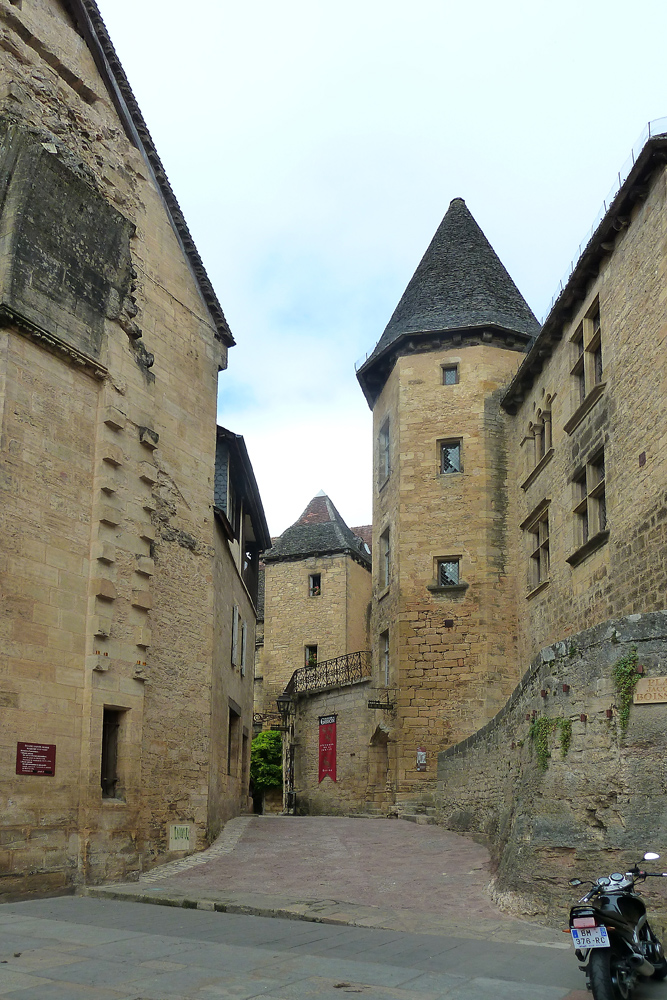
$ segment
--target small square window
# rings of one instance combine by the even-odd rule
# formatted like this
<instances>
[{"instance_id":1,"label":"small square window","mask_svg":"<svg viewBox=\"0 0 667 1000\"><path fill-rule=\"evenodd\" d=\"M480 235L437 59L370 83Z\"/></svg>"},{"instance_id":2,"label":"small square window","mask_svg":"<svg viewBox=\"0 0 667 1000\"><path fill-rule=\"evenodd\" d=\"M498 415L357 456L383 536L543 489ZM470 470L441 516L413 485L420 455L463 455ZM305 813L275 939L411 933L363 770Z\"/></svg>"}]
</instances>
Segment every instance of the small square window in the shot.
<instances>
[{"instance_id":1,"label":"small square window","mask_svg":"<svg viewBox=\"0 0 667 1000\"><path fill-rule=\"evenodd\" d=\"M458 365L442 365L442 385L454 385L459 383L459 370Z\"/></svg>"},{"instance_id":2,"label":"small square window","mask_svg":"<svg viewBox=\"0 0 667 1000\"><path fill-rule=\"evenodd\" d=\"M315 667L318 660L318 646L315 644L305 645L304 654L305 667Z\"/></svg>"},{"instance_id":3,"label":"small square window","mask_svg":"<svg viewBox=\"0 0 667 1000\"><path fill-rule=\"evenodd\" d=\"M458 586L460 582L460 560L457 558L449 558L445 560L439 560L437 566L437 577L438 585L442 587L449 586Z\"/></svg>"},{"instance_id":4,"label":"small square window","mask_svg":"<svg viewBox=\"0 0 667 1000\"><path fill-rule=\"evenodd\" d=\"M458 473L462 471L461 460L461 441L443 441L440 447L440 470L442 474Z\"/></svg>"},{"instance_id":5,"label":"small square window","mask_svg":"<svg viewBox=\"0 0 667 1000\"><path fill-rule=\"evenodd\" d=\"M309 597L321 596L321 574L311 574L309 577Z\"/></svg>"}]
</instances>

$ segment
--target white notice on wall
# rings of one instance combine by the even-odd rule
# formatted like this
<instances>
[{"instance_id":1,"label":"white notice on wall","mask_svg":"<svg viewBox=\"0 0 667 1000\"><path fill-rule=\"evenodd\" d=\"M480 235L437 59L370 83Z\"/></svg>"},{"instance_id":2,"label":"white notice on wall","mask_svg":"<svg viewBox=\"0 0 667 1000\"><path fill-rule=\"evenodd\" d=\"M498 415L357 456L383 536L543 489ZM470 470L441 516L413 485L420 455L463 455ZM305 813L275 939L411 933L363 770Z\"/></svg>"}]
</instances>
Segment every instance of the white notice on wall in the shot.
<instances>
[{"instance_id":1,"label":"white notice on wall","mask_svg":"<svg viewBox=\"0 0 667 1000\"><path fill-rule=\"evenodd\" d=\"M187 852L191 851L191 826L188 824L171 824L169 827L169 851L180 851Z\"/></svg>"}]
</instances>

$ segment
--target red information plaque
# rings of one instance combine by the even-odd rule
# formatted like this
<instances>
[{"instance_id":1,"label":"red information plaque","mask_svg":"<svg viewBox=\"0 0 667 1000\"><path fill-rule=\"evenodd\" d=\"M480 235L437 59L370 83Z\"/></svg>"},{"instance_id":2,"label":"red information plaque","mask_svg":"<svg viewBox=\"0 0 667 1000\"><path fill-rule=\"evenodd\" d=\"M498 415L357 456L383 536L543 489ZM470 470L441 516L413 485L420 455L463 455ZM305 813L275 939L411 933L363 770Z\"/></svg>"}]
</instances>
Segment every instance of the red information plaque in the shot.
<instances>
[{"instance_id":1,"label":"red information plaque","mask_svg":"<svg viewBox=\"0 0 667 1000\"><path fill-rule=\"evenodd\" d=\"M40 775L53 776L55 772L56 745L52 745L24 742L17 742L16 774L23 775Z\"/></svg>"}]
</instances>

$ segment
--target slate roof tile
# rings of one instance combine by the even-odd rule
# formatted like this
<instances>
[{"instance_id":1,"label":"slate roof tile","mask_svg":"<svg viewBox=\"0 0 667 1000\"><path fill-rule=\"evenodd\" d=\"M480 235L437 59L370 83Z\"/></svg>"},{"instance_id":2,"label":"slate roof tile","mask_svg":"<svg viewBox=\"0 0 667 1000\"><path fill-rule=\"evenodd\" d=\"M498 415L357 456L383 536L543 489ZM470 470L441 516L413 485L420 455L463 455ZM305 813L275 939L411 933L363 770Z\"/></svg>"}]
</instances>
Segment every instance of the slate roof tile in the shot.
<instances>
[{"instance_id":1,"label":"slate roof tile","mask_svg":"<svg viewBox=\"0 0 667 1000\"><path fill-rule=\"evenodd\" d=\"M462 199L456 197L451 204L374 350L359 371L365 370L394 343L405 335L493 326L535 337L540 329L538 321Z\"/></svg>"},{"instance_id":2,"label":"slate roof tile","mask_svg":"<svg viewBox=\"0 0 667 1000\"><path fill-rule=\"evenodd\" d=\"M312 499L297 521L285 531L263 555L264 563L294 560L318 555L348 553L370 568L371 558L369 549L365 542L348 527L327 495L321 493Z\"/></svg>"}]
</instances>

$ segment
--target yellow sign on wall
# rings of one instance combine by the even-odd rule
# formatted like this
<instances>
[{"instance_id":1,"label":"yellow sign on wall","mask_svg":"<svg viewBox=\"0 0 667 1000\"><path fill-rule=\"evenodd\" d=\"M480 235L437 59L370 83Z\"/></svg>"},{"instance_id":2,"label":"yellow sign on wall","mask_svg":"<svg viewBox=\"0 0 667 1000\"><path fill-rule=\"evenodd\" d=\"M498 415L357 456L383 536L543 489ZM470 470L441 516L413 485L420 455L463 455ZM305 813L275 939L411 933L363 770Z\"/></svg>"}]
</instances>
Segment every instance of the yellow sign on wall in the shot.
<instances>
[{"instance_id":1,"label":"yellow sign on wall","mask_svg":"<svg viewBox=\"0 0 667 1000\"><path fill-rule=\"evenodd\" d=\"M634 695L634 704L662 703L667 703L667 677L652 677L650 678L643 678L639 680L635 688Z\"/></svg>"}]
</instances>

